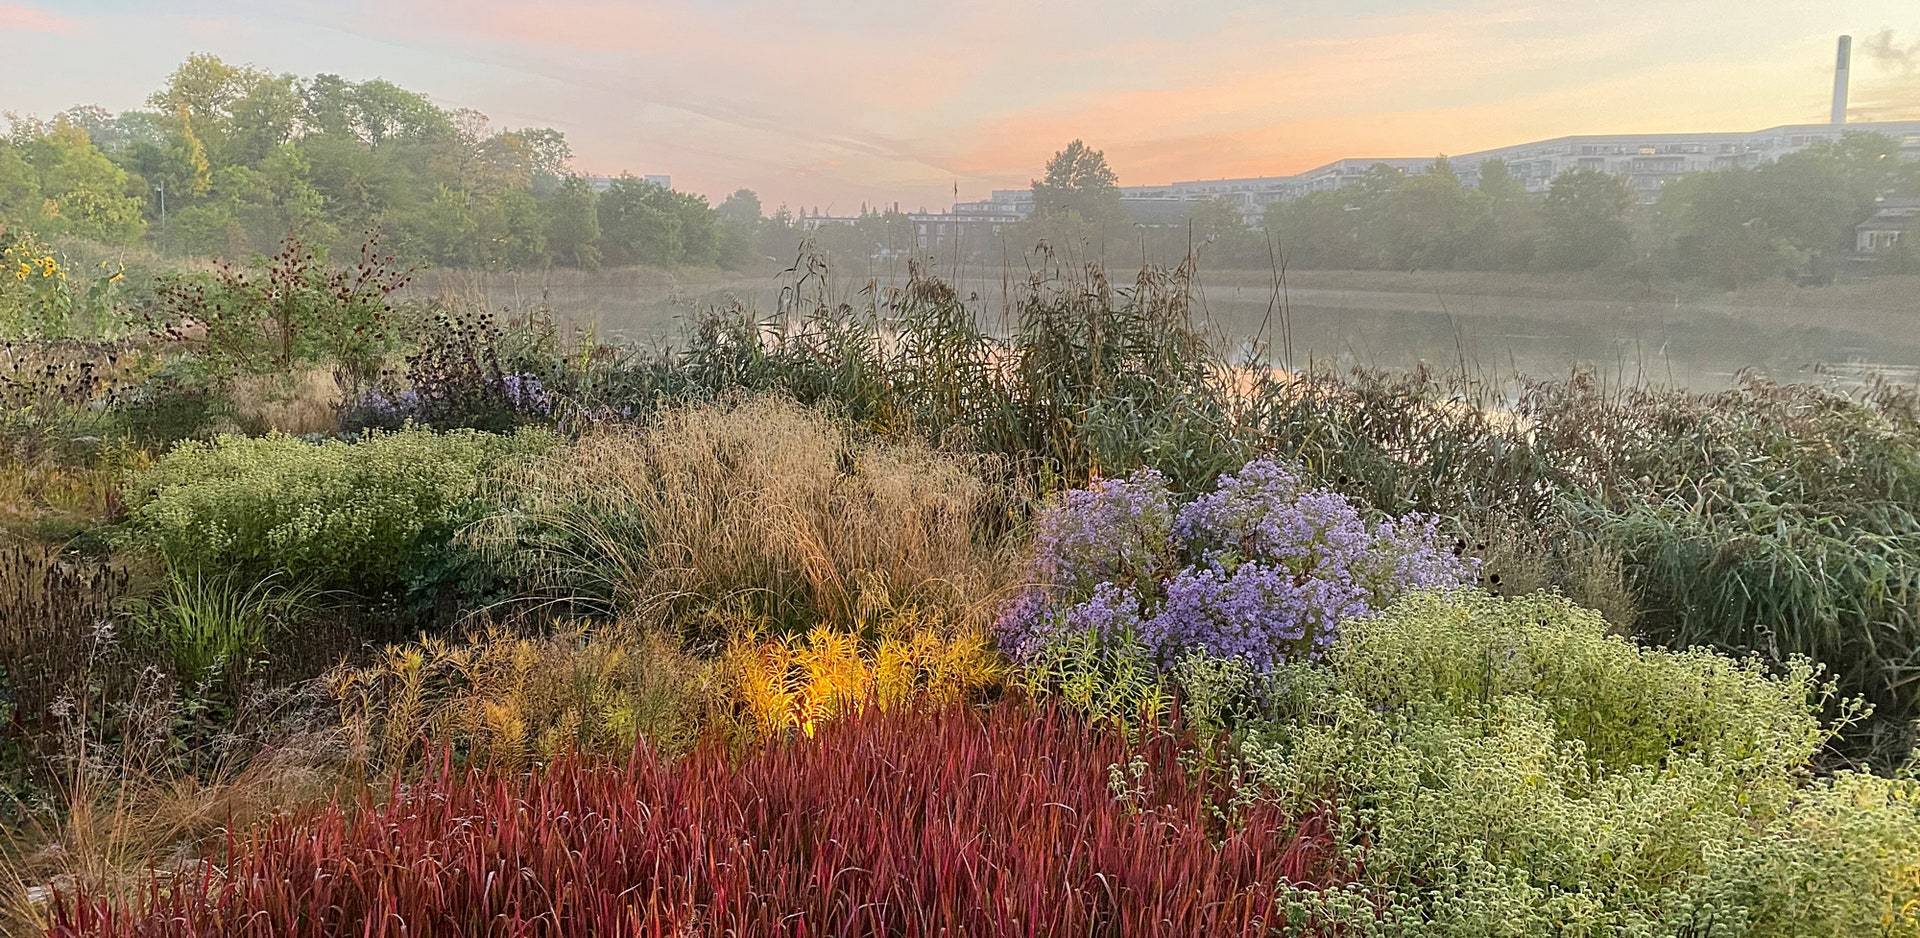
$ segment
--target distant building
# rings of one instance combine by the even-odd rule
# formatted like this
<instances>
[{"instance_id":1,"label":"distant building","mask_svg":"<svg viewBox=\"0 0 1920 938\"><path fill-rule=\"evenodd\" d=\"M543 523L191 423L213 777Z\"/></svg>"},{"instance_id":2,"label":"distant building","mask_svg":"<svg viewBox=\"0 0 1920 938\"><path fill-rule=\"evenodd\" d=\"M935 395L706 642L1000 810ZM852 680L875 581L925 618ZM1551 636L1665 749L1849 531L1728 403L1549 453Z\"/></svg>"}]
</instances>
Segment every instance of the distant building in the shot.
<instances>
[{"instance_id":1,"label":"distant building","mask_svg":"<svg viewBox=\"0 0 1920 938\"><path fill-rule=\"evenodd\" d=\"M619 176L602 176L586 176L589 183L596 192L606 192ZM643 174L638 177L641 181L672 190L670 174ZM628 176L633 174L620 174Z\"/></svg>"},{"instance_id":2,"label":"distant building","mask_svg":"<svg viewBox=\"0 0 1920 938\"><path fill-rule=\"evenodd\" d=\"M1913 231L1920 230L1920 199L1886 199L1872 217L1856 226L1856 250L1863 254L1876 254L1890 251Z\"/></svg>"},{"instance_id":3,"label":"distant building","mask_svg":"<svg viewBox=\"0 0 1920 938\"><path fill-rule=\"evenodd\" d=\"M1449 164L1467 186L1478 185L1481 165L1500 159L1529 192L1544 193L1558 175L1574 169L1590 169L1623 178L1640 199L1651 202L1668 182L1685 174L1762 165L1823 142L1839 141L1846 133L1877 133L1897 141L1902 158L1920 160L1920 120L1870 123L1785 125L1752 132L1595 135L1568 136L1447 157ZM1251 224L1258 221L1269 205L1353 185L1381 165L1406 175L1421 175L1433 165L1434 158L1345 158L1295 175L1180 181L1160 185L1119 187L1123 203L1158 218L1170 210L1167 205L1221 199L1231 202ZM1034 205L1031 189L994 190L986 200L956 204L954 211L996 212L1025 218L1032 214Z\"/></svg>"},{"instance_id":4,"label":"distant building","mask_svg":"<svg viewBox=\"0 0 1920 938\"><path fill-rule=\"evenodd\" d=\"M857 215L839 216L824 212L817 208L809 209L803 207L793 220L795 227L807 231L816 231L824 227L845 225L850 226L856 224L862 217Z\"/></svg>"},{"instance_id":5,"label":"distant building","mask_svg":"<svg viewBox=\"0 0 1920 938\"><path fill-rule=\"evenodd\" d=\"M953 212L939 213L919 212L906 214L912 224L918 247L937 254L963 247L983 248L1008 225L1021 221L1026 215L1012 211L997 211L990 208L991 203L963 203L955 206Z\"/></svg>"}]
</instances>

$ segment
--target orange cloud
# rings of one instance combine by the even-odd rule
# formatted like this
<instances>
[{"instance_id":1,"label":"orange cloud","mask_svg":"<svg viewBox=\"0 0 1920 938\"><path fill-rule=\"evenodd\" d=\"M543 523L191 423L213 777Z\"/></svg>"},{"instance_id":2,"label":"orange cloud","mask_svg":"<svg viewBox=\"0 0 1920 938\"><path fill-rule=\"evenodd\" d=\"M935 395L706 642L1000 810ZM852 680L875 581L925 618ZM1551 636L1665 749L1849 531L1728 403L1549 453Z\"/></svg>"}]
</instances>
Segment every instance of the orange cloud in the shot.
<instances>
[{"instance_id":1,"label":"orange cloud","mask_svg":"<svg viewBox=\"0 0 1920 938\"><path fill-rule=\"evenodd\" d=\"M0 30L15 30L40 33L69 33L79 28L76 21L53 13L18 4L0 4Z\"/></svg>"}]
</instances>

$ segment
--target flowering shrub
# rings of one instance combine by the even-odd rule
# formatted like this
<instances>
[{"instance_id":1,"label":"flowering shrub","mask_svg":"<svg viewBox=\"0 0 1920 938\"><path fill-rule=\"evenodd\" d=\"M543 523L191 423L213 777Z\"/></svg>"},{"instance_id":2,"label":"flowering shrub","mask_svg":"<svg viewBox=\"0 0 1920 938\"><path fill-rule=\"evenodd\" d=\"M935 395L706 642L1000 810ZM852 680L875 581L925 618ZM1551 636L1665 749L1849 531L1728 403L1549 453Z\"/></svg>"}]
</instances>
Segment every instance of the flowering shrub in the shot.
<instances>
[{"instance_id":1,"label":"flowering shrub","mask_svg":"<svg viewBox=\"0 0 1920 938\"><path fill-rule=\"evenodd\" d=\"M59 338L103 327L125 274L117 265L102 261L97 276L87 277L31 231L4 232L0 230L0 339L29 338Z\"/></svg>"},{"instance_id":2,"label":"flowering shrub","mask_svg":"<svg viewBox=\"0 0 1920 938\"><path fill-rule=\"evenodd\" d=\"M540 329L503 327L489 312L440 309L420 329L419 347L407 356L404 376L389 374L348 404L344 415L347 425L394 429L410 421L445 429L463 428L502 431L524 424L554 422L562 397L549 379L559 364L559 351L542 343Z\"/></svg>"},{"instance_id":3,"label":"flowering shrub","mask_svg":"<svg viewBox=\"0 0 1920 938\"><path fill-rule=\"evenodd\" d=\"M531 775L437 772L384 798L370 795L352 812L336 806L308 819L283 818L256 834L240 835L219 871L156 885L143 902L129 906L83 896L62 904L52 936L367 935L677 936L882 935L917 938L941 936L1264 936L1281 925L1275 896L1292 884L1324 883L1322 862L1330 850L1317 815L1290 817L1269 806L1254 806L1232 827L1220 823L1221 777L1191 774L1181 763L1182 741L1161 735L1136 752L1117 734L1093 730L1064 712L1008 703L985 712L955 706L933 713L871 710L790 744L769 746L738 762L713 745L670 765L642 748L625 767L568 762Z\"/></svg>"},{"instance_id":4,"label":"flowering shrub","mask_svg":"<svg viewBox=\"0 0 1920 938\"><path fill-rule=\"evenodd\" d=\"M1334 491L1308 488L1292 470L1262 458L1221 479L1214 490L1178 507L1163 477L1149 470L1070 492L1039 518L1030 587L1007 605L996 624L1003 646L1017 658L1028 659L1064 632L1136 637L1165 661L1188 649L1245 661L1261 672L1289 660L1319 657L1333 640L1342 621L1373 612L1405 590L1466 584L1476 578L1477 562L1441 545L1433 518L1411 515L1368 523L1358 507Z\"/></svg>"}]
</instances>

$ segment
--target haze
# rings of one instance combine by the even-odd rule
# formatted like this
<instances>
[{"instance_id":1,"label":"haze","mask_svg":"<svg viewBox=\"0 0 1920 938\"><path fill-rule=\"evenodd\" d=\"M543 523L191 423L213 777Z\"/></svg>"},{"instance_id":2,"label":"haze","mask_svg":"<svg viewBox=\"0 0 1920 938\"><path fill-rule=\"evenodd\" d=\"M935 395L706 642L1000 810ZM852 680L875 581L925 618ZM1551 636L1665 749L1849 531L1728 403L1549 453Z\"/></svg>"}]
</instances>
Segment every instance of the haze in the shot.
<instances>
[{"instance_id":1,"label":"haze","mask_svg":"<svg viewBox=\"0 0 1920 938\"><path fill-rule=\"evenodd\" d=\"M1080 136L1102 147L1123 184L1292 173L1342 157L1435 156L1576 133L1743 130L1825 120L1833 36L1854 33L1853 121L1920 118L1920 7L1908 0L1796 2L1327 2L1192 5L1135 2L991 3L558 2L418 0L254 3L48 0L0 3L0 57L11 63L0 109L46 116L81 103L133 109L192 51L281 72L388 78L448 108L477 108L504 126L553 126L568 135L582 173L669 173L678 188L715 197L749 186L766 202L852 213L863 203L933 207L1028 183L1059 144Z\"/></svg>"}]
</instances>

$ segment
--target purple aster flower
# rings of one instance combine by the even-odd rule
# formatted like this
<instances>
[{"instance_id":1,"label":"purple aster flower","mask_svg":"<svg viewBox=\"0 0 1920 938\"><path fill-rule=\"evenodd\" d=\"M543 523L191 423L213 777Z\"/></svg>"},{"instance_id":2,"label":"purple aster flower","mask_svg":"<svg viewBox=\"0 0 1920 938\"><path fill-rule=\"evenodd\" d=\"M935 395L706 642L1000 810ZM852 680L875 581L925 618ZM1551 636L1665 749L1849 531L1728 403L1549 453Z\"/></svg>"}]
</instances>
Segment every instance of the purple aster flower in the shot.
<instances>
[{"instance_id":1,"label":"purple aster flower","mask_svg":"<svg viewBox=\"0 0 1920 938\"><path fill-rule=\"evenodd\" d=\"M1039 519L1030 587L1010 603L995 626L1003 648L1024 659L1064 629L1101 635L1136 634L1166 662L1189 650L1245 661L1262 673L1295 658L1316 658L1334 641L1342 621L1371 614L1405 590L1463 585L1477 578L1476 562L1454 556L1439 543L1436 519L1415 514L1370 525L1359 508L1338 492L1305 487L1296 471L1262 458L1221 479L1214 489L1176 510L1163 478L1149 470L1068 493Z\"/></svg>"}]
</instances>

